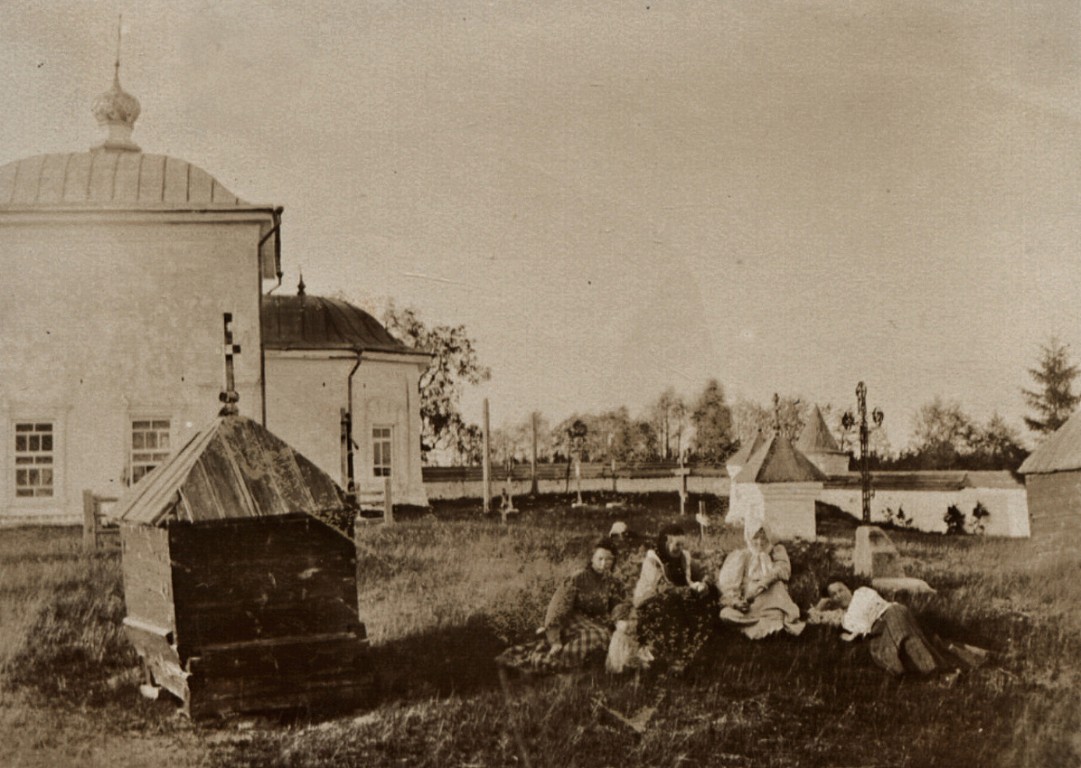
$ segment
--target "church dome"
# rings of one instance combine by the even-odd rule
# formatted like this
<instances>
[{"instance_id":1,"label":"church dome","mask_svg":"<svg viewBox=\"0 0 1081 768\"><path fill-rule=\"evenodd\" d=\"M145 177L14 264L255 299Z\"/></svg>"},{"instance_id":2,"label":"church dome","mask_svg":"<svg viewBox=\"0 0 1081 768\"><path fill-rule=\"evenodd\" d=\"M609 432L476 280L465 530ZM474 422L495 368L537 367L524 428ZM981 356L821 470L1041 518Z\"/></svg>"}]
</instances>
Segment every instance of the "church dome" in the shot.
<instances>
[{"instance_id":1,"label":"church dome","mask_svg":"<svg viewBox=\"0 0 1081 768\"><path fill-rule=\"evenodd\" d=\"M54 208L74 208L185 210L248 206L207 172L183 160L162 155L146 154L131 140L132 130L141 110L139 101L120 86L118 58L111 87L95 100L91 110L100 125L107 129L107 136L101 144L86 152L45 154L23 159L0 166L0 210Z\"/></svg>"},{"instance_id":2,"label":"church dome","mask_svg":"<svg viewBox=\"0 0 1081 768\"><path fill-rule=\"evenodd\" d=\"M119 62L117 62L113 83L109 90L98 96L93 103L91 110L100 125L108 128L110 134L100 148L129 151L138 151L139 147L131 141L131 135L135 122L140 115L141 109L139 101L121 87L119 80Z\"/></svg>"},{"instance_id":3,"label":"church dome","mask_svg":"<svg viewBox=\"0 0 1081 768\"><path fill-rule=\"evenodd\" d=\"M372 315L353 305L341 300L309 295L301 292L296 295L269 295L262 298L262 340L266 349L283 350L349 350L354 352L373 351L416 354L421 351L407 347L394 337Z\"/></svg>"},{"instance_id":4,"label":"church dome","mask_svg":"<svg viewBox=\"0 0 1081 768\"><path fill-rule=\"evenodd\" d=\"M67 207L175 209L188 210L195 208L244 206L248 205L203 170L181 159L135 151L119 151L100 149L87 152L37 155L0 166L0 209Z\"/></svg>"}]
</instances>

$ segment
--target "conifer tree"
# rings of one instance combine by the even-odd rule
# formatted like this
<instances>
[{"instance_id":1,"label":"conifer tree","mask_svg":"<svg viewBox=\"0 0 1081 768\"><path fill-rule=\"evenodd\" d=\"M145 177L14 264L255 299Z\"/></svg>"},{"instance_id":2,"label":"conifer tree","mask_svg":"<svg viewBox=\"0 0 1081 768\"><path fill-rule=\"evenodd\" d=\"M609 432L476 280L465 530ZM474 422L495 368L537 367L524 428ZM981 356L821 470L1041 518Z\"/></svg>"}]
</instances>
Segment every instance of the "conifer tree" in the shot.
<instances>
[{"instance_id":1,"label":"conifer tree","mask_svg":"<svg viewBox=\"0 0 1081 768\"><path fill-rule=\"evenodd\" d=\"M1054 432L1067 420L1081 400L1081 395L1073 393L1073 383L1081 369L1069 359L1068 348L1053 336L1046 345L1041 345L1040 355L1035 368L1030 368L1029 372L1037 386L1034 390L1022 389L1023 396L1034 414L1024 417L1025 424L1034 431L1045 433Z\"/></svg>"}]
</instances>

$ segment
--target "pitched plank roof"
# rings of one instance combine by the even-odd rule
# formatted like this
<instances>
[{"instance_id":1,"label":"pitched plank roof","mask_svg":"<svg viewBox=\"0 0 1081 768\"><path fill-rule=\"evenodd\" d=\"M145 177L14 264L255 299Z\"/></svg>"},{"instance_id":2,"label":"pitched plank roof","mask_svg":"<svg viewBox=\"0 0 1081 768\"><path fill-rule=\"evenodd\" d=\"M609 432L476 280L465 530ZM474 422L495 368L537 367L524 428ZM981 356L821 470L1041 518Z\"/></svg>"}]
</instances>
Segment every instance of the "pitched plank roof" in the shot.
<instances>
[{"instance_id":1,"label":"pitched plank roof","mask_svg":"<svg viewBox=\"0 0 1081 768\"><path fill-rule=\"evenodd\" d=\"M808 482L824 482L828 477L794 446L788 438L775 434L768 442L752 455L734 480L738 483L758 483L762 484Z\"/></svg>"},{"instance_id":2,"label":"pitched plank roof","mask_svg":"<svg viewBox=\"0 0 1081 768\"><path fill-rule=\"evenodd\" d=\"M1036 474L1081 469L1081 410L1072 416L1057 430L1032 452L1022 464L1019 470L1020 474Z\"/></svg>"},{"instance_id":3,"label":"pitched plank roof","mask_svg":"<svg viewBox=\"0 0 1081 768\"><path fill-rule=\"evenodd\" d=\"M745 465L749 458L765 444L766 440L761 431L758 431L753 440L741 446L737 452L726 460L726 464L737 466L741 466Z\"/></svg>"},{"instance_id":4,"label":"pitched plank roof","mask_svg":"<svg viewBox=\"0 0 1081 768\"><path fill-rule=\"evenodd\" d=\"M171 519L193 522L290 514L301 512L315 515L346 507L344 493L328 475L258 423L242 416L225 416L216 419L196 433L182 448L130 489L117 503L114 516L126 522L161 526Z\"/></svg>"}]
</instances>

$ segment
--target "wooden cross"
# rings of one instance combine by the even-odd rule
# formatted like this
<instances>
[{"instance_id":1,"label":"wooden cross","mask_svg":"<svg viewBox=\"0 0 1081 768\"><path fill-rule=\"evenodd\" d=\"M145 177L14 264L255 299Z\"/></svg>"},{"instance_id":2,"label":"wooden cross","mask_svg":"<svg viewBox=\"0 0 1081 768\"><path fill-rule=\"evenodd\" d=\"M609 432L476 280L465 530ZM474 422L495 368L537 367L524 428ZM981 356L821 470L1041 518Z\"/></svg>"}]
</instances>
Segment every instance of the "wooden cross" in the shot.
<instances>
[{"instance_id":1,"label":"wooden cross","mask_svg":"<svg viewBox=\"0 0 1081 768\"><path fill-rule=\"evenodd\" d=\"M219 412L219 416L230 416L239 414L237 403L240 397L235 388L233 356L241 352L241 346L233 343L233 335L230 326L232 319L232 314L227 312L224 316L223 328L224 332L224 342L223 349L224 355L225 389L220 393L219 398L223 405Z\"/></svg>"}]
</instances>

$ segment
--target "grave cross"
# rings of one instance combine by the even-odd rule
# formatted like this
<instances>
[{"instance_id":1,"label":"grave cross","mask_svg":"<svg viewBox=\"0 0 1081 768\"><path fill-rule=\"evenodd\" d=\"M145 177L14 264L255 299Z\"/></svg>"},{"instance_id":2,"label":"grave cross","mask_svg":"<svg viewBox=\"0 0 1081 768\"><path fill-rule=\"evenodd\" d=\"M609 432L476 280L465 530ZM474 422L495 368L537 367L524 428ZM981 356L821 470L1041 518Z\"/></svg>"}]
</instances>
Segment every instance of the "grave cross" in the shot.
<instances>
[{"instance_id":1,"label":"grave cross","mask_svg":"<svg viewBox=\"0 0 1081 768\"><path fill-rule=\"evenodd\" d=\"M865 523L870 523L870 501L873 495L869 465L869 427L867 418L866 397L867 389L864 381L859 381L856 390L859 418L859 430L861 451L860 462L862 513L862 518ZM846 411L842 419L842 424L847 431L856 423L854 415L850 411ZM884 419L884 414L877 406L872 413L872 418L876 427L880 427Z\"/></svg>"},{"instance_id":2,"label":"grave cross","mask_svg":"<svg viewBox=\"0 0 1081 768\"><path fill-rule=\"evenodd\" d=\"M239 414L237 403L239 400L239 395L235 389L234 370L234 363L233 356L241 353L241 346L233 343L233 334L230 326L232 321L232 314L227 312L223 315L224 343L223 347L224 359L224 367L225 389L220 393L219 398L223 405L219 412L219 416L230 416Z\"/></svg>"}]
</instances>

